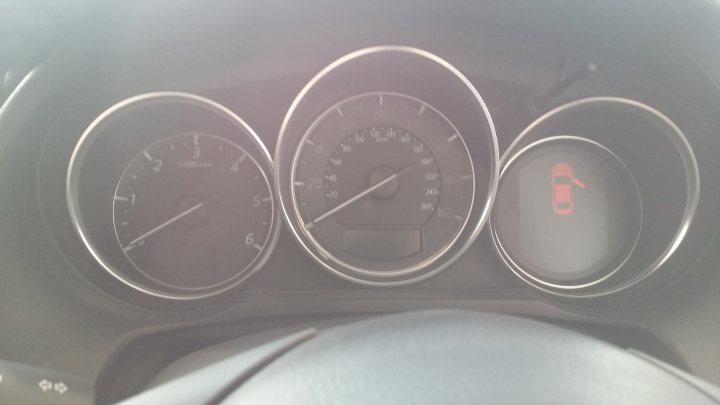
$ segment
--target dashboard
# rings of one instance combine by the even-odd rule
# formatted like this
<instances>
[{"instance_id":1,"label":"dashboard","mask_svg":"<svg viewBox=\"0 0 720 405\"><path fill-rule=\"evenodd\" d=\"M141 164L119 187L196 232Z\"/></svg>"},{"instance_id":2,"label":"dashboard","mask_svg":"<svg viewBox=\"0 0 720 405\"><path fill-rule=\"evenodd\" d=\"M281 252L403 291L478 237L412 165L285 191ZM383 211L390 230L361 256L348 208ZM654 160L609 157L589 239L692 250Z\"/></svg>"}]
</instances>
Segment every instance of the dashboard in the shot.
<instances>
[{"instance_id":1,"label":"dashboard","mask_svg":"<svg viewBox=\"0 0 720 405\"><path fill-rule=\"evenodd\" d=\"M68 25L41 62L28 70L0 110L0 325L0 362L34 369L26 386L45 398L69 398L56 384L77 389L80 400L114 402L139 392L157 371L184 354L232 338L307 321L334 322L383 313L445 308L499 312L545 320L654 356L715 383L720 383L718 239L720 196L720 54L716 51L718 5L701 0L679 13L676 5L573 2L506 2L288 3L281 9L262 2L84 4L83 12L57 19ZM37 388L37 381L50 381L50 389Z\"/></svg>"}]
</instances>

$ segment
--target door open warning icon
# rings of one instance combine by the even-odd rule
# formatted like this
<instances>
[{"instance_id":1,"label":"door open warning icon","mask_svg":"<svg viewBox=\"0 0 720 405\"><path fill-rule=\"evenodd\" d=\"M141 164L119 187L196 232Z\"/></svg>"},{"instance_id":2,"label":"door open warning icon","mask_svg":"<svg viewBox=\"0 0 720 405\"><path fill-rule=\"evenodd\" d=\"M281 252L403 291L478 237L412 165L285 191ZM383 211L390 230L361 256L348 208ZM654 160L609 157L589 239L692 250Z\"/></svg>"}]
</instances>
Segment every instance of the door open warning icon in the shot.
<instances>
[{"instance_id":1,"label":"door open warning icon","mask_svg":"<svg viewBox=\"0 0 720 405\"><path fill-rule=\"evenodd\" d=\"M585 190L586 185L574 177L574 171L572 166L567 163L561 162L554 165L551 170L552 184L552 206L555 213L560 216L566 216L572 214L574 210L573 184Z\"/></svg>"}]
</instances>

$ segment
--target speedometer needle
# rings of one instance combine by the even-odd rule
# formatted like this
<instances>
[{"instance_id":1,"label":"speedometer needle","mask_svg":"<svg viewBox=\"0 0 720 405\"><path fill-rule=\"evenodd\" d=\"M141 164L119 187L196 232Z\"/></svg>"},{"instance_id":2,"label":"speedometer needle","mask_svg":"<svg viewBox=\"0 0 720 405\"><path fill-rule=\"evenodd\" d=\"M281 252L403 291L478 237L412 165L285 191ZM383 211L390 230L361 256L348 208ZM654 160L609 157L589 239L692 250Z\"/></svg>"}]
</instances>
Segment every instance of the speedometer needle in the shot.
<instances>
[{"instance_id":1,"label":"speedometer needle","mask_svg":"<svg viewBox=\"0 0 720 405\"><path fill-rule=\"evenodd\" d=\"M194 205L188 209L178 214L131 241L128 245L123 248L123 250L128 251L134 248L141 241L165 228L179 220L196 211L211 202L219 198L219 195L216 195L204 201Z\"/></svg>"},{"instance_id":2,"label":"speedometer needle","mask_svg":"<svg viewBox=\"0 0 720 405\"><path fill-rule=\"evenodd\" d=\"M349 199L311 221L305 224L306 229L310 229L316 224L325 219L331 216L367 195L408 173L415 165L411 165L371 186L353 197Z\"/></svg>"}]
</instances>

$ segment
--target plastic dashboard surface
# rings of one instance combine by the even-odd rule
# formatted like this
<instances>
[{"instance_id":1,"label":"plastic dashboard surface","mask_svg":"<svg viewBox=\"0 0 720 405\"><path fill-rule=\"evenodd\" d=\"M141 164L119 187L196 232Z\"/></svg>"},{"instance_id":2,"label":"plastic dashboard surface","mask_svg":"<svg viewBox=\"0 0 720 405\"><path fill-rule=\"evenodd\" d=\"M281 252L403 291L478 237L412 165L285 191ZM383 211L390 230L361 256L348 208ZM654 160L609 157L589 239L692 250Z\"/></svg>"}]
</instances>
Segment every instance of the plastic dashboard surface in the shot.
<instances>
[{"instance_id":1,"label":"plastic dashboard surface","mask_svg":"<svg viewBox=\"0 0 720 405\"><path fill-rule=\"evenodd\" d=\"M429 308L465 308L503 312L588 325L611 334L615 327L647 330L699 376L719 383L720 347L714 342L720 327L716 313L720 305L716 232L720 201L718 182L720 95L717 86L719 55L713 54L712 25L686 29L680 17L663 8L650 12L673 28L659 32L641 20L647 3L629 6L638 13L626 12L621 2L598 6L553 3L516 5L486 2L471 5L444 5L427 2L399 5L290 5L283 13L259 2L234 5L220 1L212 6L182 4L167 8L132 3L98 7L96 14L90 13L50 58L24 81L2 110L3 128L14 128L13 136L2 139L0 271L0 358L94 381L116 351L147 333L208 325L223 325L226 338L308 318L336 317ZM191 93L218 103L249 124L272 156L287 110L308 81L331 62L351 52L376 45L399 45L422 49L443 58L465 75L482 97L491 115L501 155L514 148L519 135L544 114L574 101L595 98L632 100L661 113L683 132L697 165L699 190L690 228L652 275L629 283L654 261L629 258L628 289L581 298L533 281L544 275L513 268L498 250L488 223L458 259L433 276L405 286L379 287L351 283L325 270L304 251L282 217L277 243L259 268L242 283L207 300L188 302L158 299L128 287L102 269L78 237L65 204L68 163L80 137L95 118L120 101L142 94L165 91ZM654 153L640 153L661 137L660 131L645 138L629 135L614 142L613 151L634 175L644 206L649 207L642 218L654 218L660 228L631 253L659 258L675 233L687 192L686 173L672 170L684 167L665 143ZM555 215L563 216L569 194L556 187ZM562 167L552 170L580 181L584 178ZM618 340L622 344L650 351L643 343ZM603 140L603 127L583 134ZM651 194L665 187L671 195ZM317 105L317 116L330 105ZM658 248L650 239L663 239Z\"/></svg>"}]
</instances>

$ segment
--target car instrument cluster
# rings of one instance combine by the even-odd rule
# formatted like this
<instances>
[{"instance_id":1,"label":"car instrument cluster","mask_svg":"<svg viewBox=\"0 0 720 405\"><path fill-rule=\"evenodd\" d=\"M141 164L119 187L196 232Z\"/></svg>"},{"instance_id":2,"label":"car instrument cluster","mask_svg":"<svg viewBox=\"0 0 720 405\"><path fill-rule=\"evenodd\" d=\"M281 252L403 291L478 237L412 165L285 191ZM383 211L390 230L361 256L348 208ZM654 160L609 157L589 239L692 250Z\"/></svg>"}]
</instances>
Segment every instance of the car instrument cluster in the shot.
<instances>
[{"instance_id":1,"label":"car instrument cluster","mask_svg":"<svg viewBox=\"0 0 720 405\"><path fill-rule=\"evenodd\" d=\"M470 80L450 63L429 52L410 47L384 46L363 49L342 57L317 73L296 96L282 124L273 158L248 123L227 108L206 98L181 92L157 92L138 95L120 102L95 119L80 139L69 163L67 195L72 222L87 250L102 269L132 289L163 299L192 300L218 295L237 286L262 267L272 254L283 222L305 253L324 269L345 280L369 286L403 285L425 280L447 268L469 249L484 228L488 229L500 261L523 282L546 293L566 297L595 297L623 290L658 270L680 244L696 210L700 184L695 156L681 129L660 111L637 101L612 97L583 98L550 110L527 127L501 155L491 110Z\"/></svg>"}]
</instances>

